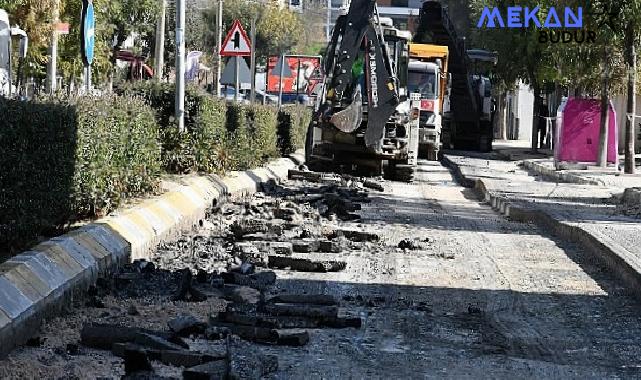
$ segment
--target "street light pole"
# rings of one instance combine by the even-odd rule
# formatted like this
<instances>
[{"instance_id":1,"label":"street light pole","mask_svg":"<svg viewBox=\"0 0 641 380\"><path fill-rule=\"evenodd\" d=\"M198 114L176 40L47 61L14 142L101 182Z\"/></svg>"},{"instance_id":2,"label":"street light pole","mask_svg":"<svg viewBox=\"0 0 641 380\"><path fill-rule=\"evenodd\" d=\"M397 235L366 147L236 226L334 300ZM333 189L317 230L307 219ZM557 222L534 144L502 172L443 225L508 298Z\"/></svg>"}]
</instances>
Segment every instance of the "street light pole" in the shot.
<instances>
[{"instance_id":1,"label":"street light pole","mask_svg":"<svg viewBox=\"0 0 641 380\"><path fill-rule=\"evenodd\" d=\"M49 61L47 67L47 90L49 94L53 94L56 90L57 86L57 80L56 76L57 70L57 61L58 39L58 33L56 27L59 22L60 6L60 0L55 0L53 10L53 15L54 31L52 32L50 44L49 49Z\"/></svg>"},{"instance_id":2,"label":"street light pole","mask_svg":"<svg viewBox=\"0 0 641 380\"><path fill-rule=\"evenodd\" d=\"M185 0L176 0L176 75L175 84L176 88L175 111L175 117L178 124L179 131L184 131L184 106L185 84L185 38L184 34L185 16Z\"/></svg>"},{"instance_id":3,"label":"street light pole","mask_svg":"<svg viewBox=\"0 0 641 380\"><path fill-rule=\"evenodd\" d=\"M155 60L155 69L154 76L157 81L162 81L164 62L165 21L166 17L166 0L160 0L160 13L157 25L156 33Z\"/></svg>"}]
</instances>

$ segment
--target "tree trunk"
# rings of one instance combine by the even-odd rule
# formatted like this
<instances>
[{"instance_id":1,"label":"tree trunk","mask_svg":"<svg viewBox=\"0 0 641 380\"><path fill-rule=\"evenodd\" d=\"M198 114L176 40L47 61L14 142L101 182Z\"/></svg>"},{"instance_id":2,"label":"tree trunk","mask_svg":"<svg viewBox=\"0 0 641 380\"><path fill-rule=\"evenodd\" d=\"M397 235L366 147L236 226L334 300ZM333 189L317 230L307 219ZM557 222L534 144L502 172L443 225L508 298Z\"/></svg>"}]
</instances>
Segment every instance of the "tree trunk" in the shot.
<instances>
[{"instance_id":1,"label":"tree trunk","mask_svg":"<svg viewBox=\"0 0 641 380\"><path fill-rule=\"evenodd\" d=\"M603 168L607 167L608 149L609 109L608 83L609 69L608 64L607 49L608 48L604 47L604 67L601 98L601 112L600 135L598 161L598 165Z\"/></svg>"},{"instance_id":2,"label":"tree trunk","mask_svg":"<svg viewBox=\"0 0 641 380\"><path fill-rule=\"evenodd\" d=\"M507 140L507 121L506 117L507 111L506 106L507 100L507 96L505 92L499 96L498 105L498 114L499 132L500 130L499 137L503 140Z\"/></svg>"},{"instance_id":3,"label":"tree trunk","mask_svg":"<svg viewBox=\"0 0 641 380\"><path fill-rule=\"evenodd\" d=\"M532 145L531 143L532 148L535 152L538 151L538 134L539 112L542 104L541 99L541 90L539 84L535 81L533 81L534 103L533 115L532 130Z\"/></svg>"},{"instance_id":4,"label":"tree trunk","mask_svg":"<svg viewBox=\"0 0 641 380\"><path fill-rule=\"evenodd\" d=\"M629 23L626 30L626 57L628 72L627 103L627 113L628 115L626 123L625 138L626 143L625 148L625 174L635 174L635 126L636 122L635 118L636 112L636 73L637 67L636 58L637 60L635 45L635 32L633 23Z\"/></svg>"}]
</instances>

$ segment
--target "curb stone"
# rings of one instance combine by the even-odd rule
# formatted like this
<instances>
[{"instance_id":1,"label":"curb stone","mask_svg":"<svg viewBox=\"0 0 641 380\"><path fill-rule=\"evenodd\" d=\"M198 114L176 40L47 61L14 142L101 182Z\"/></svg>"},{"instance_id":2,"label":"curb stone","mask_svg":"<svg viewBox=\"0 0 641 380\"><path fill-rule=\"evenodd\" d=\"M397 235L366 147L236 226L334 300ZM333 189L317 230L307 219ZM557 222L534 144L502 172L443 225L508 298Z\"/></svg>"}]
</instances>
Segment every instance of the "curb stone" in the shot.
<instances>
[{"instance_id":1,"label":"curb stone","mask_svg":"<svg viewBox=\"0 0 641 380\"><path fill-rule=\"evenodd\" d=\"M596 179L587 179L575 174L556 171L556 170L545 166L535 161L526 160L522 162L524 168L529 171L542 176L547 179L555 181L579 184L583 185L606 186L604 182Z\"/></svg>"},{"instance_id":2,"label":"curb stone","mask_svg":"<svg viewBox=\"0 0 641 380\"><path fill-rule=\"evenodd\" d=\"M604 264L620 280L633 296L641 300L641 263L635 255L627 250L610 238L591 228L575 223L560 221L548 213L531 206L529 207L521 202L510 200L506 197L493 194L486 186L482 178L467 178L458 164L446 156L443 161L445 165L453 170L456 176L462 178L464 186L473 188L479 197L496 211L515 221L523 223L533 223L551 232L555 235L580 245L596 260ZM472 186L466 186L471 183L475 184Z\"/></svg>"},{"instance_id":3,"label":"curb stone","mask_svg":"<svg viewBox=\"0 0 641 380\"><path fill-rule=\"evenodd\" d=\"M119 266L131 260L151 258L154 249L159 243L172 239L182 232L192 230L212 206L227 199L236 199L248 196L260 190L262 184L268 181L286 179L289 169L295 168L304 161L304 155L296 153L289 158L278 159L261 168L240 172L233 172L223 178L214 175L180 178L179 184L172 184L170 190L159 197L142 201L139 205L84 226L65 235L54 238L8 260L0 265L0 358L5 356L15 347L24 343L38 331L43 320L59 314L101 276L107 275Z\"/></svg>"}]
</instances>

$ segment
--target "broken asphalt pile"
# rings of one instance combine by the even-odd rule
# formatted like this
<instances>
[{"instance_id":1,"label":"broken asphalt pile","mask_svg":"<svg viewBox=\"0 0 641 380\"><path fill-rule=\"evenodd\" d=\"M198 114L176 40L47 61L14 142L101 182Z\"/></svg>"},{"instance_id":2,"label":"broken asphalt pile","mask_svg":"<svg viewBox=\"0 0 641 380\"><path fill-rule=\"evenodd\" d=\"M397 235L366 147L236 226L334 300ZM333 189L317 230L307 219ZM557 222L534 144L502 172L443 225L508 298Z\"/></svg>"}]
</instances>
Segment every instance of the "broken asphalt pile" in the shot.
<instances>
[{"instance_id":1,"label":"broken asphalt pile","mask_svg":"<svg viewBox=\"0 0 641 380\"><path fill-rule=\"evenodd\" d=\"M152 261L136 261L109 278L101 278L90 290L84 306L105 311L97 318L82 321L79 346L71 343L66 349L67 355L77 355L86 348L111 351L114 355L123 359L125 378L164 378L155 368L161 365L181 368L183 379L257 379L278 369L277 357L261 353L259 345L305 346L310 340L313 328L361 328L361 317L354 317L333 295L285 293L276 289L276 270L325 273L343 271L348 265L339 258L354 251L382 251L384 244L378 234L345 227L345 222L359 222L361 205L369 202L368 190L383 191L382 185L375 181L306 171L304 167L290 172L290 185L267 183L262 191L253 197L215 206L196 231L185 235L171 243L161 245ZM144 317L134 302L142 300L155 306L160 314L166 313L165 328L145 326ZM105 306L107 297L126 301L126 316L117 308ZM409 250L420 249L419 242L404 239L397 249ZM165 312L167 302L179 307L178 314ZM185 311L188 305L202 305L198 312Z\"/></svg>"}]
</instances>

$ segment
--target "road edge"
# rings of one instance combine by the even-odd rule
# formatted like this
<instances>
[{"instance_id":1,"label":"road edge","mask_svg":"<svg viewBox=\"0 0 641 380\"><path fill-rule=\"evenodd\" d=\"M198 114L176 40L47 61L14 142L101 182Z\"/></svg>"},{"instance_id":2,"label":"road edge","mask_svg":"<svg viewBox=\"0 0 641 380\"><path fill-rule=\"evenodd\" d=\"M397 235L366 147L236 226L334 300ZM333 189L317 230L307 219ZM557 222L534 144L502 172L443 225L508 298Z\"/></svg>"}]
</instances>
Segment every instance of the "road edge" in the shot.
<instances>
[{"instance_id":1,"label":"road edge","mask_svg":"<svg viewBox=\"0 0 641 380\"><path fill-rule=\"evenodd\" d=\"M262 167L251 170L230 173L223 178L215 175L182 177L170 190L160 196L144 200L138 205L84 226L67 234L49 240L0 264L0 359L37 333L43 321L63 313L76 297L81 296L98 277L107 275L120 265L135 259L148 259L157 245L197 226L210 208L227 199L246 197L260 190L261 185L271 180L280 181L287 178L288 172L304 162L304 155L300 151L285 158L277 159Z\"/></svg>"}]
</instances>

